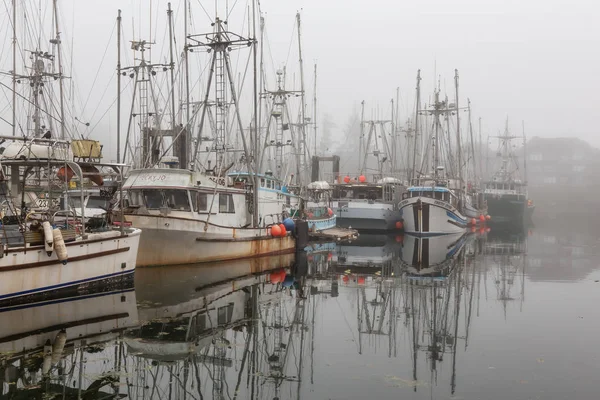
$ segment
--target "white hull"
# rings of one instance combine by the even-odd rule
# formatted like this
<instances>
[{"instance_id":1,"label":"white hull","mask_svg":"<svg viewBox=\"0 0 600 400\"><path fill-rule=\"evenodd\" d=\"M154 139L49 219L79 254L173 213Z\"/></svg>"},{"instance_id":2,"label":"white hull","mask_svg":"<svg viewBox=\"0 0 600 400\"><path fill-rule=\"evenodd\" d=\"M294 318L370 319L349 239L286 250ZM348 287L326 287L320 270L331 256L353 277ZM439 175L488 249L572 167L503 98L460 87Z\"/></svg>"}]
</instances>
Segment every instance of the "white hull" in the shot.
<instances>
[{"instance_id":1,"label":"white hull","mask_svg":"<svg viewBox=\"0 0 600 400\"><path fill-rule=\"evenodd\" d=\"M465 217L454 207L448 203L440 200L435 200L428 197L411 197L400 202L400 207L402 212L404 228L405 233L423 236L431 236L465 232L467 221Z\"/></svg>"},{"instance_id":2,"label":"white hull","mask_svg":"<svg viewBox=\"0 0 600 400\"><path fill-rule=\"evenodd\" d=\"M389 231L396 230L396 223L402 221L402 212L395 209L394 205L389 203L375 202L371 203L367 201L357 200L352 201L333 201L332 206L337 217L337 224L341 227L361 230L384 231Z\"/></svg>"},{"instance_id":3,"label":"white hull","mask_svg":"<svg viewBox=\"0 0 600 400\"><path fill-rule=\"evenodd\" d=\"M0 259L0 303L4 306L20 298L52 296L61 291L69 290L107 280L124 279L134 272L141 233L139 229L130 229L129 235L121 237L119 231L113 231L88 234L88 239L66 243L68 261L65 266L58 260L56 251L48 256L43 246L35 246L24 248L9 248Z\"/></svg>"},{"instance_id":4,"label":"white hull","mask_svg":"<svg viewBox=\"0 0 600 400\"><path fill-rule=\"evenodd\" d=\"M198 220L164 216L142 215L127 215L127 220L134 226L142 229L142 235L137 262L138 267L169 265L175 265L232 260L259 256L289 253L295 251L295 239L289 234L285 237L271 237L267 228L254 229L248 228L232 228L213 225Z\"/></svg>"}]
</instances>

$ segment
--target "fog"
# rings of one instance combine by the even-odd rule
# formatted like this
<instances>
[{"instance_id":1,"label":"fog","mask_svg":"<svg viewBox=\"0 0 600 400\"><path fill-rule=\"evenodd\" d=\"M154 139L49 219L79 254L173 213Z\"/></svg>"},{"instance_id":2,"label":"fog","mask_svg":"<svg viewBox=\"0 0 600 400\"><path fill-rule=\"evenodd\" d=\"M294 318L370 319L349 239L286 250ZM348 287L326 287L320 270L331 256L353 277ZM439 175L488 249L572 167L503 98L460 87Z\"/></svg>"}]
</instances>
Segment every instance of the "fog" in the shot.
<instances>
[{"instance_id":1,"label":"fog","mask_svg":"<svg viewBox=\"0 0 600 400\"><path fill-rule=\"evenodd\" d=\"M484 136L502 131L507 117L514 122L513 130L518 130L523 119L529 137L578 137L600 147L597 124L600 113L595 97L600 90L600 53L596 50L600 45L600 5L592 0L530 0L526 1L426 0L415 2L316 0L282 1L264 0L259 3L266 23L265 70L274 84L273 71L286 66L289 87L298 88L299 79L295 13L301 11L305 85L308 97L312 100L313 64L318 64L318 126L331 152L345 152L349 122L357 115L362 100L368 113L386 116L399 87L399 120L404 121L414 115L416 71L422 72L422 97L426 102L438 81L442 91L452 96L454 68L459 70L461 101L471 100L474 120L481 116ZM125 1L79 2L64 0L58 2L61 11L59 15L68 75L72 76L75 94L70 101L74 115L92 126L80 129L103 141L110 153L115 149L116 47L115 20L118 8L123 10L124 39L151 37L155 41L153 57L155 62L166 62L168 54L166 31L166 1ZM225 6L230 10L229 28L247 36L249 1L218 1L222 16ZM190 1L192 21L191 32L211 31L209 16L214 15L215 2ZM3 71L11 71L10 1L1 8L4 34L1 64ZM177 37L176 63L181 52L183 1L172 1ZM2 86L4 105L0 125L4 133L10 133L10 91ZM245 80L241 108L248 121L250 112L251 74ZM207 57L201 55L196 64L194 100L200 97L201 76ZM243 75L250 51L243 50L241 55L231 54L237 73ZM32 5L27 6L30 14L49 22L51 7L50 3L38 10ZM133 62L129 51L123 63ZM149 20L153 21L153 33L149 32ZM3 82L10 87L10 75Z\"/></svg>"}]
</instances>

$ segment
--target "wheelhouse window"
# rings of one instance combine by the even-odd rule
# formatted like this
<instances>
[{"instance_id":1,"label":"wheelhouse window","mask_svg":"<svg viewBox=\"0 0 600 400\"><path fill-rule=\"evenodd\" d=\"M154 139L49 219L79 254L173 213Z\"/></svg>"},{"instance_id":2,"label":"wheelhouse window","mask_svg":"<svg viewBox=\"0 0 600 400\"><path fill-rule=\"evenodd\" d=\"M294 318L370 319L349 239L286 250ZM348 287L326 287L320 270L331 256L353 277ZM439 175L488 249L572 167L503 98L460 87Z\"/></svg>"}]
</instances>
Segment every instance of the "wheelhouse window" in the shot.
<instances>
[{"instance_id":1,"label":"wheelhouse window","mask_svg":"<svg viewBox=\"0 0 600 400\"><path fill-rule=\"evenodd\" d=\"M149 189L147 190L143 190L142 193L144 204L147 209L160 209L163 205L163 198L161 190Z\"/></svg>"},{"instance_id":2,"label":"wheelhouse window","mask_svg":"<svg viewBox=\"0 0 600 400\"><path fill-rule=\"evenodd\" d=\"M103 197L99 196L90 196L87 201L86 206L86 207L91 208L95 208L108 209L109 205L109 200Z\"/></svg>"},{"instance_id":3,"label":"wheelhouse window","mask_svg":"<svg viewBox=\"0 0 600 400\"><path fill-rule=\"evenodd\" d=\"M235 211L234 205L233 202L233 196L230 194L219 194L219 212L222 213L234 213Z\"/></svg>"},{"instance_id":4,"label":"wheelhouse window","mask_svg":"<svg viewBox=\"0 0 600 400\"><path fill-rule=\"evenodd\" d=\"M207 212L208 210L208 197L207 193L202 193L198 192L200 193L196 193L196 204L195 210L198 212Z\"/></svg>"},{"instance_id":5,"label":"wheelhouse window","mask_svg":"<svg viewBox=\"0 0 600 400\"><path fill-rule=\"evenodd\" d=\"M164 198L166 206L170 209L180 211L191 211L188 195L188 191L180 189L172 189L168 190L164 190Z\"/></svg>"}]
</instances>

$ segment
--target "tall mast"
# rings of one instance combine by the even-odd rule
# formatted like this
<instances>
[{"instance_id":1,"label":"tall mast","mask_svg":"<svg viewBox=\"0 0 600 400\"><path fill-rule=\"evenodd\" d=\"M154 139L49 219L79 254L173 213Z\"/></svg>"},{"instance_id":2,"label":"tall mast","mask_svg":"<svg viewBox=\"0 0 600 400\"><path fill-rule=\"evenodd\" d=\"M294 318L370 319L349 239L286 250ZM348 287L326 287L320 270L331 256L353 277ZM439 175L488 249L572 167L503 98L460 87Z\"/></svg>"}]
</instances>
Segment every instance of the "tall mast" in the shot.
<instances>
[{"instance_id":1,"label":"tall mast","mask_svg":"<svg viewBox=\"0 0 600 400\"><path fill-rule=\"evenodd\" d=\"M13 46L13 67L12 76L13 80L12 101L12 136L16 136L16 124L17 126L16 117L16 88L17 80L16 76L17 54L17 46L16 13L16 6L17 0L12 0L12 16L13 34L13 38L12 42Z\"/></svg>"},{"instance_id":2,"label":"tall mast","mask_svg":"<svg viewBox=\"0 0 600 400\"><path fill-rule=\"evenodd\" d=\"M397 172L396 157L396 119L394 103L394 99L392 97L391 102L391 142L392 140L391 147L391 162L392 176ZM385 133L382 134L385 135Z\"/></svg>"},{"instance_id":3,"label":"tall mast","mask_svg":"<svg viewBox=\"0 0 600 400\"><path fill-rule=\"evenodd\" d=\"M523 148L524 147L523 151L523 155L524 175L524 183L526 184L528 183L527 166L527 153L526 149L527 147L527 143L525 131L525 127L524 120L522 122Z\"/></svg>"},{"instance_id":4,"label":"tall mast","mask_svg":"<svg viewBox=\"0 0 600 400\"><path fill-rule=\"evenodd\" d=\"M456 97L455 101L456 115L456 136L458 152L458 176L460 188L461 192L463 187L462 168L462 151L460 129L460 125L459 102L459 80L458 71L459 70L455 69L455 91ZM459 197L459 205L462 201L462 197Z\"/></svg>"},{"instance_id":5,"label":"tall mast","mask_svg":"<svg viewBox=\"0 0 600 400\"><path fill-rule=\"evenodd\" d=\"M121 156L121 27L121 11L119 8L118 12L117 23L117 129L117 163L122 163Z\"/></svg>"},{"instance_id":6,"label":"tall mast","mask_svg":"<svg viewBox=\"0 0 600 400\"><path fill-rule=\"evenodd\" d=\"M304 80L303 67L302 49L301 32L301 17L299 11L296 15L297 19L298 37L299 59L301 94L301 120L300 122L301 126L300 145L298 150L301 154L301 162L299 166L300 172L299 176L297 178L299 185L304 183L303 175L304 177L306 170L306 153L307 149L306 144L306 109Z\"/></svg>"},{"instance_id":7,"label":"tall mast","mask_svg":"<svg viewBox=\"0 0 600 400\"><path fill-rule=\"evenodd\" d=\"M410 175L410 181L414 180L416 173L416 163L417 153L418 145L417 147L418 135L419 124L420 94L420 83L421 79L420 74L420 70L418 70L417 75L416 98L414 131L413 144L413 160L412 169Z\"/></svg>"},{"instance_id":8,"label":"tall mast","mask_svg":"<svg viewBox=\"0 0 600 400\"><path fill-rule=\"evenodd\" d=\"M434 150L433 167L434 175L437 179L438 176L438 172L437 168L439 164L439 137L438 137L440 129L439 112L440 103L439 100L439 89L436 89L435 94L434 112L435 118L435 128L433 144Z\"/></svg>"},{"instance_id":9,"label":"tall mast","mask_svg":"<svg viewBox=\"0 0 600 400\"><path fill-rule=\"evenodd\" d=\"M313 100L313 117L314 139L314 151L313 155L316 156L317 154L317 128L318 130L317 123L318 118L317 115L317 65L315 62L314 67L314 77Z\"/></svg>"},{"instance_id":10,"label":"tall mast","mask_svg":"<svg viewBox=\"0 0 600 400\"><path fill-rule=\"evenodd\" d=\"M60 103L60 130L61 128L60 136L61 140L65 140L65 131L64 108L64 99L63 76L61 42L60 37L58 17L57 8L57 0L53 0L53 8L54 18L56 33L56 37L53 42L57 45L58 65L58 72Z\"/></svg>"},{"instance_id":11,"label":"tall mast","mask_svg":"<svg viewBox=\"0 0 600 400\"><path fill-rule=\"evenodd\" d=\"M252 218L253 226L257 227L259 222L258 217L258 202L259 198L258 194L259 180L258 174L259 172L259 151L258 147L259 141L259 125L260 121L258 115L259 102L257 83L257 47L256 24L256 1L252 1L253 37L253 96L254 118L254 134L252 139L253 143L250 147L254 148L252 157L254 162L255 173L254 178L253 203L254 204ZM261 49L261 66L262 64L262 47ZM243 137L243 130L241 134Z\"/></svg>"},{"instance_id":12,"label":"tall mast","mask_svg":"<svg viewBox=\"0 0 600 400\"><path fill-rule=\"evenodd\" d=\"M479 117L478 120L478 124L479 148L479 170L483 176L483 156L484 158L483 151L482 133L481 126L481 117ZM487 149L487 144L486 147ZM487 180L487 175L486 178Z\"/></svg>"},{"instance_id":13,"label":"tall mast","mask_svg":"<svg viewBox=\"0 0 600 400\"><path fill-rule=\"evenodd\" d=\"M185 73L185 91L186 111L185 134L188 139L190 136L189 131L190 133L190 93L189 70L189 62L188 27L188 0L184 0L184 51ZM192 162L188 167L193 170L196 167L195 162L196 158L195 153L192 158ZM189 143L189 140L185 139L184 143ZM181 167L186 168L186 165Z\"/></svg>"},{"instance_id":14,"label":"tall mast","mask_svg":"<svg viewBox=\"0 0 600 400\"><path fill-rule=\"evenodd\" d=\"M363 172L363 167L362 163L363 155L363 148L364 126L364 101L365 100L361 101L361 115L360 126L359 147L359 172L362 176ZM366 153L366 148L365 151Z\"/></svg>"},{"instance_id":15,"label":"tall mast","mask_svg":"<svg viewBox=\"0 0 600 400\"><path fill-rule=\"evenodd\" d=\"M174 135L176 127L175 112L175 93L174 86L175 88L174 66L173 43L173 36L172 15L172 11L171 4L169 1L167 12L168 19L169 37L169 56L171 88L171 112L172 116L171 121L171 128ZM184 164L183 168L187 167Z\"/></svg>"}]
</instances>

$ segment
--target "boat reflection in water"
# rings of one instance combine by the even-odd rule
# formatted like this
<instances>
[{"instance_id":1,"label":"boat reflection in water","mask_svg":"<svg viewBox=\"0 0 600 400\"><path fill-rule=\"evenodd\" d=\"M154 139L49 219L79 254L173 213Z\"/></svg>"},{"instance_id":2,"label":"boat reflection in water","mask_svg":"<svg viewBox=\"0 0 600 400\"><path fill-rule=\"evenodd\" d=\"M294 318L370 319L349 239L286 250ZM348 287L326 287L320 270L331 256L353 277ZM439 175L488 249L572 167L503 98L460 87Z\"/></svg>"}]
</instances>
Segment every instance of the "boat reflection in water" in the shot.
<instances>
[{"instance_id":1,"label":"boat reflection in water","mask_svg":"<svg viewBox=\"0 0 600 400\"><path fill-rule=\"evenodd\" d=\"M314 244L306 254L278 256L222 264L140 269L136 272L136 286L54 304L2 311L2 319L15 322L0 326L2 399L95 399L99 398L166 399L237 399L366 398L376 387L382 398L394 398L398 393L419 392L412 398L462 398L470 388L465 379L478 373L466 353L484 352L492 339L470 340L475 325L489 324L489 320L479 316L496 304L497 311L513 312L510 301L519 297L513 288L521 287L523 301L524 283L526 237L498 237L490 234L432 238L363 236L358 246L335 244ZM374 380L372 385L350 385L359 376ZM498 296L485 296L497 286Z\"/></svg>"},{"instance_id":2,"label":"boat reflection in water","mask_svg":"<svg viewBox=\"0 0 600 400\"><path fill-rule=\"evenodd\" d=\"M138 317L134 287L130 286L88 294L79 298L57 299L53 303L39 304L0 311L0 356L1 372L0 398L21 399L79 399L114 398L119 392L121 367L117 362L122 353L115 351L115 340L121 336L124 330L136 326Z\"/></svg>"}]
</instances>

